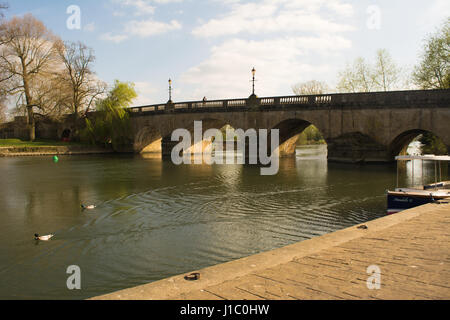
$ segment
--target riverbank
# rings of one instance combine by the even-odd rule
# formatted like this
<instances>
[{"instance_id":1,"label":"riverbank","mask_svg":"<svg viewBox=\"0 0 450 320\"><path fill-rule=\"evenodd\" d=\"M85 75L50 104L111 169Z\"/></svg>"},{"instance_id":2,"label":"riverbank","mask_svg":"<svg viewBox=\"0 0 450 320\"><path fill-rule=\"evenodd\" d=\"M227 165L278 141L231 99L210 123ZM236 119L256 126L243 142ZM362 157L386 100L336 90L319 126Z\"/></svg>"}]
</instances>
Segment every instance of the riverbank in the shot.
<instances>
[{"instance_id":1,"label":"riverbank","mask_svg":"<svg viewBox=\"0 0 450 320\"><path fill-rule=\"evenodd\" d=\"M7 157L30 156L57 155L71 155L94 154L112 153L115 152L111 149L102 148L94 146L84 145L67 145L65 146L4 146L0 146L0 157Z\"/></svg>"},{"instance_id":2,"label":"riverbank","mask_svg":"<svg viewBox=\"0 0 450 320\"><path fill-rule=\"evenodd\" d=\"M188 281L181 275L132 288L93 298L109 300L131 299L174 300L211 300L308 299L450 299L450 274L447 267L450 262L450 235L448 231L450 220L450 201L440 204L429 204L377 219L363 224L368 228L362 229L355 226L281 248L199 270L199 280ZM368 274L368 268L373 271L380 271L380 289L369 289L367 282L372 273Z\"/></svg>"}]
</instances>

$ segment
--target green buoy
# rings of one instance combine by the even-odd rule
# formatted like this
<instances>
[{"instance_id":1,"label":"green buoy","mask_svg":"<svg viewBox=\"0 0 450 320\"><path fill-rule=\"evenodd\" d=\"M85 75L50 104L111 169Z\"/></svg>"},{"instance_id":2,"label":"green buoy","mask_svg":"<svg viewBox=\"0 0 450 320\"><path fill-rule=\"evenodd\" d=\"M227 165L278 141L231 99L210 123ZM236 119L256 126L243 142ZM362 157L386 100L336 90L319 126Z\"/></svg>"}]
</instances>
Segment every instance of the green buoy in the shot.
<instances>
[{"instance_id":1,"label":"green buoy","mask_svg":"<svg viewBox=\"0 0 450 320\"><path fill-rule=\"evenodd\" d=\"M60 159L56 156L55 157L54 155L53 160L56 164L59 160Z\"/></svg>"}]
</instances>

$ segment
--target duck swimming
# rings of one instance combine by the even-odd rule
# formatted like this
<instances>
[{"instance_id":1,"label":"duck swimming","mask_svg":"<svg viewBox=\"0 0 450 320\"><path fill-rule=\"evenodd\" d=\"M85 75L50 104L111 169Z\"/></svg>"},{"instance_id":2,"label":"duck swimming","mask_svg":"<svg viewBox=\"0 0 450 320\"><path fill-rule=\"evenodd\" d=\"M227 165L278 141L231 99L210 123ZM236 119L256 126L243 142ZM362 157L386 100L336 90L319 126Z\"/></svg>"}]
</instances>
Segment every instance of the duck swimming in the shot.
<instances>
[{"instance_id":1,"label":"duck swimming","mask_svg":"<svg viewBox=\"0 0 450 320\"><path fill-rule=\"evenodd\" d=\"M94 205L86 205L88 206L81 204L81 208L84 209L86 209L91 210L96 208L96 206Z\"/></svg>"},{"instance_id":2,"label":"duck swimming","mask_svg":"<svg viewBox=\"0 0 450 320\"><path fill-rule=\"evenodd\" d=\"M39 236L39 234L35 234L35 240L47 241L51 239L54 235L50 234L51 235Z\"/></svg>"}]
</instances>

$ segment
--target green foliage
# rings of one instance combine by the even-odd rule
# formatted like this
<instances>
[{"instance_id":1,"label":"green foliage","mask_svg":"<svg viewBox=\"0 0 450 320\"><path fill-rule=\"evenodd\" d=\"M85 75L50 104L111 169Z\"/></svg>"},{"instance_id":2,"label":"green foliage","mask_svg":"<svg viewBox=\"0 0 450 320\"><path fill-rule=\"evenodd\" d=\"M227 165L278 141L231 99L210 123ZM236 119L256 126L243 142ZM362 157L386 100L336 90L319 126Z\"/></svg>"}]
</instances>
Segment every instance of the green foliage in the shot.
<instances>
[{"instance_id":1,"label":"green foliage","mask_svg":"<svg viewBox=\"0 0 450 320\"><path fill-rule=\"evenodd\" d=\"M346 68L338 73L338 79L337 90L342 93L353 92L387 91L400 88L401 86L402 70L395 62L389 53L385 48L377 50L374 63L368 62L363 58L359 57L354 60L353 64L347 64Z\"/></svg>"},{"instance_id":2,"label":"green foliage","mask_svg":"<svg viewBox=\"0 0 450 320\"><path fill-rule=\"evenodd\" d=\"M130 137L131 129L129 118L129 114L126 109L137 96L133 83L121 82L116 80L113 88L108 94L106 98L98 102L97 107L98 112L93 122L86 118L86 128L81 132L82 139L89 141L94 144L101 144L105 145L112 144L113 148L117 150L120 146L127 145L131 141Z\"/></svg>"},{"instance_id":3,"label":"green foliage","mask_svg":"<svg viewBox=\"0 0 450 320\"><path fill-rule=\"evenodd\" d=\"M440 138L431 133L427 132L426 132L418 139L421 143L422 145L421 149L422 153L423 154L447 155L447 148Z\"/></svg>"},{"instance_id":4,"label":"green foliage","mask_svg":"<svg viewBox=\"0 0 450 320\"><path fill-rule=\"evenodd\" d=\"M311 125L305 129L299 136L298 140L297 141L297 145L305 145L322 144L326 144L325 140L320 132L314 125Z\"/></svg>"},{"instance_id":5,"label":"green foliage","mask_svg":"<svg viewBox=\"0 0 450 320\"><path fill-rule=\"evenodd\" d=\"M413 78L414 83L423 89L445 89L450 88L450 18L447 18L441 30L430 36L425 45L420 64L414 69Z\"/></svg>"},{"instance_id":6,"label":"green foliage","mask_svg":"<svg viewBox=\"0 0 450 320\"><path fill-rule=\"evenodd\" d=\"M337 88L338 92L368 92L372 90L374 86L374 76L371 65L365 61L365 59L359 56L353 63L352 65L347 64L346 68L338 73L338 81Z\"/></svg>"},{"instance_id":7,"label":"green foliage","mask_svg":"<svg viewBox=\"0 0 450 320\"><path fill-rule=\"evenodd\" d=\"M110 91L105 99L99 101L97 105L97 111L105 111L107 112L115 110L123 109L131 106L132 102L137 96L137 94L134 87L134 83L124 82L120 82L119 80L115 80L113 89Z\"/></svg>"}]
</instances>

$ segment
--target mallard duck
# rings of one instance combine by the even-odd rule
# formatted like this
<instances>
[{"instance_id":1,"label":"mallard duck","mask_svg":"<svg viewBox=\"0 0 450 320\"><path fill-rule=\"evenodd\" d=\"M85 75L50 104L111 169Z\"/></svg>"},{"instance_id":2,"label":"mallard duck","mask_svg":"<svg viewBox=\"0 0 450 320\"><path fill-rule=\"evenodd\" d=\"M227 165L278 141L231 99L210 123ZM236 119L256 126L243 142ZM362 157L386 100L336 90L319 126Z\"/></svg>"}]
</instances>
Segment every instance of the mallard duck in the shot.
<instances>
[{"instance_id":1,"label":"mallard duck","mask_svg":"<svg viewBox=\"0 0 450 320\"><path fill-rule=\"evenodd\" d=\"M94 205L85 205L81 204L81 208L84 209L86 209L91 210L96 208L96 206Z\"/></svg>"},{"instance_id":2,"label":"mallard duck","mask_svg":"<svg viewBox=\"0 0 450 320\"><path fill-rule=\"evenodd\" d=\"M185 276L184 279L189 281L193 281L201 279L200 278L200 273L196 272Z\"/></svg>"},{"instance_id":3,"label":"mallard duck","mask_svg":"<svg viewBox=\"0 0 450 320\"><path fill-rule=\"evenodd\" d=\"M35 234L35 240L47 241L51 239L54 235L52 234L43 236L39 236L39 234Z\"/></svg>"}]
</instances>

